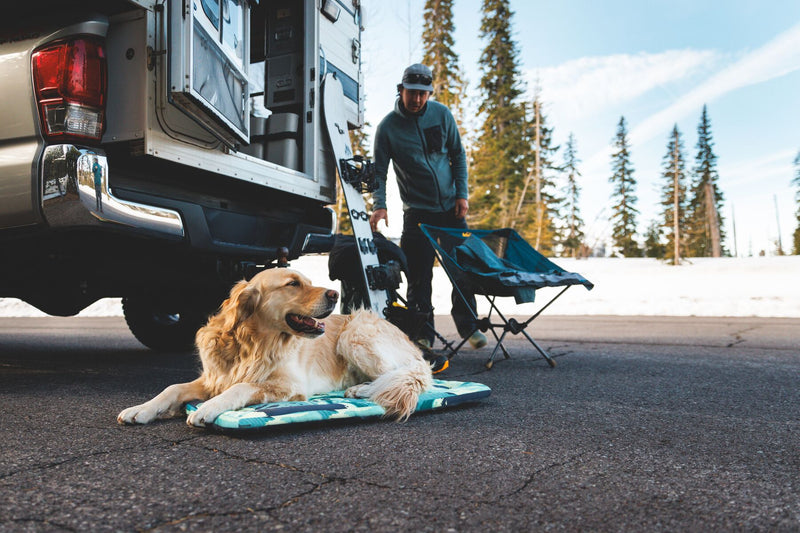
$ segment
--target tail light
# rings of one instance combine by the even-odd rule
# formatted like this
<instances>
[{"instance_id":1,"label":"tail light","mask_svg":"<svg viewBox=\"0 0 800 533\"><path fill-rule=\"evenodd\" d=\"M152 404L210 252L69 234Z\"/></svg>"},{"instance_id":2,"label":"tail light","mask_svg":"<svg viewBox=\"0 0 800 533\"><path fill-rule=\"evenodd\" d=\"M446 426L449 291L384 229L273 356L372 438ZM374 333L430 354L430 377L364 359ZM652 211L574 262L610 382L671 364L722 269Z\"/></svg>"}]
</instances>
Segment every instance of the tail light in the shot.
<instances>
[{"instance_id":1,"label":"tail light","mask_svg":"<svg viewBox=\"0 0 800 533\"><path fill-rule=\"evenodd\" d=\"M107 85L107 70L105 52L102 39L86 36L77 38L48 45L34 52L32 58L33 78L43 131L46 137L61 139L72 137L99 141L103 134Z\"/></svg>"}]
</instances>

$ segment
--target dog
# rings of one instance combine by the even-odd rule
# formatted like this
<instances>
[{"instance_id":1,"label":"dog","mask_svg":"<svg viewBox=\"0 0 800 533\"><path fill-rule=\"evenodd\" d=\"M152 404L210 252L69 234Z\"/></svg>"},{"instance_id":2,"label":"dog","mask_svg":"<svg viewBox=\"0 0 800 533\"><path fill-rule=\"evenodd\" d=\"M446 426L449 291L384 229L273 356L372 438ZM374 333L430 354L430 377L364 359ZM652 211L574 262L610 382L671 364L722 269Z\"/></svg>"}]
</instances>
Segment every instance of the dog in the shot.
<instances>
[{"instance_id":1,"label":"dog","mask_svg":"<svg viewBox=\"0 0 800 533\"><path fill-rule=\"evenodd\" d=\"M188 425L202 427L213 422L220 413L253 404L277 401L303 401L311 395L346 389L345 396L367 398L384 407L386 414L404 422L416 408L419 394L432 386L431 369L419 350L401 330L371 311L360 309L349 315L331 315L339 298L338 291L314 286L302 273L286 268L276 268L260 272L249 281L243 280L236 284L218 311L196 335L196 345L202 364L202 373L195 381L170 386L150 401L124 410L116 417L120 424L146 424L156 419L180 415L185 402L202 399L203 404L186 418Z\"/></svg>"}]
</instances>

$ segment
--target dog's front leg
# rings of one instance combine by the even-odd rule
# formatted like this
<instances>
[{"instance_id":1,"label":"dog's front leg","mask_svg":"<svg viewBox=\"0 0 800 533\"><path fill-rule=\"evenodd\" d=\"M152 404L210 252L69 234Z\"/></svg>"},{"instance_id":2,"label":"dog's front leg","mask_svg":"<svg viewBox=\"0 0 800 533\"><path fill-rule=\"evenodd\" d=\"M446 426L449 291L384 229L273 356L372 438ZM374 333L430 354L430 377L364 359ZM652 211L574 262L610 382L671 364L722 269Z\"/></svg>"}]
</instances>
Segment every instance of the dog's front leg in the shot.
<instances>
[{"instance_id":1,"label":"dog's front leg","mask_svg":"<svg viewBox=\"0 0 800 533\"><path fill-rule=\"evenodd\" d=\"M146 424L158 418L165 418L179 414L181 408L186 402L197 399L202 400L207 397L202 381L199 379L192 382L172 385L168 387L154 398L142 404L128 408L119 413L117 420L119 424Z\"/></svg>"},{"instance_id":2,"label":"dog's front leg","mask_svg":"<svg viewBox=\"0 0 800 533\"><path fill-rule=\"evenodd\" d=\"M236 410L248 405L261 402L264 398L265 392L263 388L247 383L239 383L232 386L223 392L200 405L197 410L189 414L187 418L187 424L200 427L204 427L208 423L212 423L222 412L230 410Z\"/></svg>"}]
</instances>

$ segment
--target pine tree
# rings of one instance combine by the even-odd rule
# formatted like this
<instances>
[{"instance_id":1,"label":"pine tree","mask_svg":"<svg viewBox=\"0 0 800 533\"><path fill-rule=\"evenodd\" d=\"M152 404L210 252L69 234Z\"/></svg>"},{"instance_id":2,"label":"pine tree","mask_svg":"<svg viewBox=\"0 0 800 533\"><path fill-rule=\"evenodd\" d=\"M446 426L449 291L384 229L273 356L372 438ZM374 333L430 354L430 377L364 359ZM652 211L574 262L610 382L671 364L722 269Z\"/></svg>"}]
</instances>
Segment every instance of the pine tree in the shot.
<instances>
[{"instance_id":1,"label":"pine tree","mask_svg":"<svg viewBox=\"0 0 800 533\"><path fill-rule=\"evenodd\" d=\"M665 257L667 247L663 242L662 236L663 234L663 230L662 226L659 222L654 220L649 225L645 233L644 248L644 253L645 257L660 259Z\"/></svg>"},{"instance_id":2,"label":"pine tree","mask_svg":"<svg viewBox=\"0 0 800 533\"><path fill-rule=\"evenodd\" d=\"M559 146L553 144L553 128L547 126L547 117L542 111L542 105L537 91L533 104L533 114L531 118L525 117L525 134L524 139L529 149L525 159L528 163L527 176L521 189L514 193L513 203L516 207L511 219L511 227L519 228L520 234L542 253L553 253L558 242L559 232L557 224L560 219L563 200L558 191L557 182L562 169L556 162Z\"/></svg>"},{"instance_id":3,"label":"pine tree","mask_svg":"<svg viewBox=\"0 0 800 533\"><path fill-rule=\"evenodd\" d=\"M722 244L724 236L722 211L723 201L723 196L718 187L717 158L713 151L713 139L706 106L704 105L698 129L697 153L695 159L691 196L689 204L689 232L688 251L691 256L700 257L721 257L723 253Z\"/></svg>"},{"instance_id":4,"label":"pine tree","mask_svg":"<svg viewBox=\"0 0 800 533\"><path fill-rule=\"evenodd\" d=\"M484 124L479 129L476 144L470 158L470 171L472 186L470 198L470 220L473 225L481 227L509 227L515 206L514 201L523 185L528 165L528 148L525 141L525 122L523 109L518 101L521 91L518 80L518 53L514 42L511 37L511 19L513 15L508 0L483 0L480 37L487 42L479 60L482 75L479 86L481 97L479 112Z\"/></svg>"},{"instance_id":5,"label":"pine tree","mask_svg":"<svg viewBox=\"0 0 800 533\"><path fill-rule=\"evenodd\" d=\"M685 255L686 247L687 223L686 212L686 177L684 148L680 133L676 123L670 135L666 153L663 158L663 183L661 200L663 220L663 226L666 231L667 243L665 250L665 257L672 260L673 264L678 265Z\"/></svg>"},{"instance_id":6,"label":"pine tree","mask_svg":"<svg viewBox=\"0 0 800 533\"><path fill-rule=\"evenodd\" d=\"M638 201L635 190L637 183L633 175L634 169L630 160L629 143L627 137L626 119L622 116L617 126L617 131L614 143L615 151L612 155L612 165L613 175L608 179L613 186L612 197L613 202L611 219L612 225L612 239L620 254L624 257L641 257L641 251L635 237L637 228L636 217L639 212L635 206Z\"/></svg>"},{"instance_id":7,"label":"pine tree","mask_svg":"<svg viewBox=\"0 0 800 533\"><path fill-rule=\"evenodd\" d=\"M797 227L793 234L793 253L796 255L800 255L800 150L794 160L795 171L795 175L792 182L797 188L795 194Z\"/></svg>"},{"instance_id":8,"label":"pine tree","mask_svg":"<svg viewBox=\"0 0 800 533\"><path fill-rule=\"evenodd\" d=\"M453 0L426 0L423 17L423 63L431 68L434 74L433 87L433 98L450 109L456 119L463 137L464 133L463 125L466 84L459 63L458 56L453 49L455 26L453 22Z\"/></svg>"},{"instance_id":9,"label":"pine tree","mask_svg":"<svg viewBox=\"0 0 800 533\"><path fill-rule=\"evenodd\" d=\"M570 133L565 147L563 168L566 178L564 193L564 204L566 224L563 229L561 242L564 255L576 258L580 256L584 242L583 221L580 214L579 202L581 189L577 180L581 175L577 167L581 160L577 156L577 147L574 135Z\"/></svg>"}]
</instances>

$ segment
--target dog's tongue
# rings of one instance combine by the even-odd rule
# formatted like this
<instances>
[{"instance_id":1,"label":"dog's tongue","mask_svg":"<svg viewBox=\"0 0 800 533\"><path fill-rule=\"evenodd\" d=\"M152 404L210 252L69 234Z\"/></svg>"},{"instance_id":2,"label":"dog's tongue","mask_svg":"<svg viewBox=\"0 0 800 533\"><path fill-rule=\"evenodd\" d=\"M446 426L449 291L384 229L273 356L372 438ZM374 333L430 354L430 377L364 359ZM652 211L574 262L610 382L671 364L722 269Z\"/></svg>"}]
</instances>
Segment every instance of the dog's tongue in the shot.
<instances>
[{"instance_id":1,"label":"dog's tongue","mask_svg":"<svg viewBox=\"0 0 800 533\"><path fill-rule=\"evenodd\" d=\"M306 316L307 317L302 317L302 323L310 329L319 330L324 330L325 326L324 322L318 321L310 317Z\"/></svg>"},{"instance_id":2,"label":"dog's tongue","mask_svg":"<svg viewBox=\"0 0 800 533\"><path fill-rule=\"evenodd\" d=\"M318 321L311 317L293 314L295 315L287 315L287 320L292 327L297 331L320 334L324 333L325 327L324 322Z\"/></svg>"}]
</instances>

